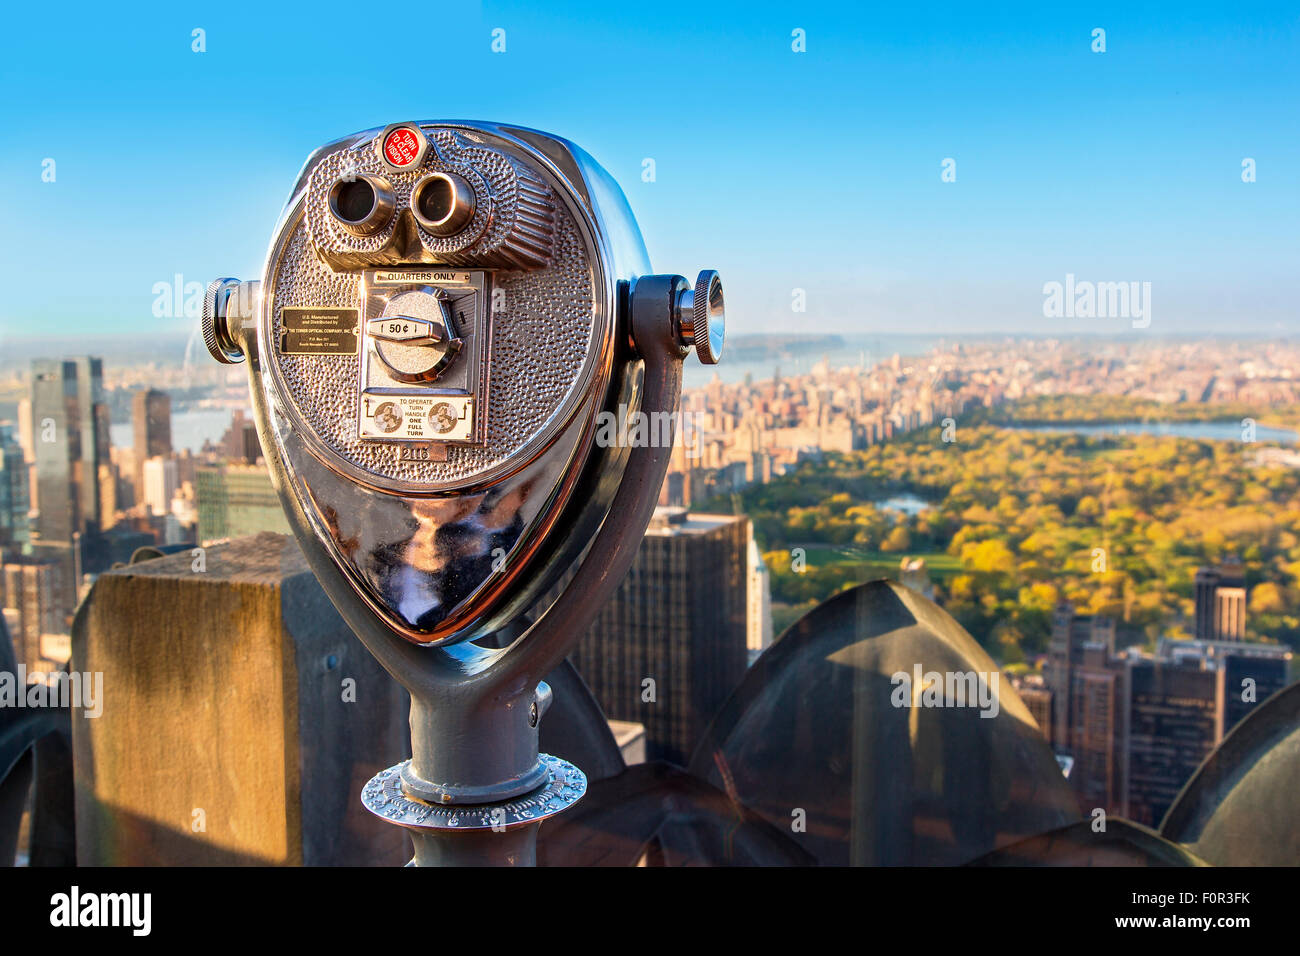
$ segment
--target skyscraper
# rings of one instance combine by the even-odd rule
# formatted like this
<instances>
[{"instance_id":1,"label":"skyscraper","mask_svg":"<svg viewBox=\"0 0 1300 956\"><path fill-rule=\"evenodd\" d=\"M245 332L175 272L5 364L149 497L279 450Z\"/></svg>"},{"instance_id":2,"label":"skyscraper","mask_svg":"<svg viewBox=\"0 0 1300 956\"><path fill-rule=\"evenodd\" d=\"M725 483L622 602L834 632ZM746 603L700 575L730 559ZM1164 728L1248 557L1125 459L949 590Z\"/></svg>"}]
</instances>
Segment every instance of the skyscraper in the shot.
<instances>
[{"instance_id":1,"label":"skyscraper","mask_svg":"<svg viewBox=\"0 0 1300 956\"><path fill-rule=\"evenodd\" d=\"M1044 737L1049 743L1052 739L1052 691L1047 688L1040 675L1031 674L1019 679L1015 687L1022 700L1033 717Z\"/></svg>"},{"instance_id":2,"label":"skyscraper","mask_svg":"<svg viewBox=\"0 0 1300 956\"><path fill-rule=\"evenodd\" d=\"M1177 640L1162 638L1157 647L1157 657L1221 673L1223 712L1222 717L1223 733L1229 732L1260 703L1287 685L1292 651L1288 645L1247 642L1239 640L1216 641Z\"/></svg>"},{"instance_id":3,"label":"skyscraper","mask_svg":"<svg viewBox=\"0 0 1300 956\"><path fill-rule=\"evenodd\" d=\"M1098 616L1076 614L1071 604L1061 602L1054 611L1048 659L1044 672L1046 684L1052 693L1051 743L1058 752L1072 753L1074 744L1071 734L1075 713L1074 696L1076 688L1075 673L1084 663L1086 645L1098 644L1108 649L1108 653L1113 654L1115 646L1115 626L1112 620Z\"/></svg>"},{"instance_id":4,"label":"skyscraper","mask_svg":"<svg viewBox=\"0 0 1300 956\"><path fill-rule=\"evenodd\" d=\"M1195 630L1197 640L1245 640L1246 603L1245 574L1240 561L1231 560L1220 565L1199 568L1195 576Z\"/></svg>"},{"instance_id":5,"label":"skyscraper","mask_svg":"<svg viewBox=\"0 0 1300 956\"><path fill-rule=\"evenodd\" d=\"M31 402L32 430L38 489L38 514L35 528L36 536L51 544L71 543L75 534L95 534L100 526L99 464L109 462L108 410L103 400L102 363L98 358L84 357L69 361L39 359L32 362Z\"/></svg>"},{"instance_id":6,"label":"skyscraper","mask_svg":"<svg viewBox=\"0 0 1300 956\"><path fill-rule=\"evenodd\" d=\"M30 396L19 400L18 407L17 437L24 453L26 461L30 464L35 461L35 442L32 425L32 401Z\"/></svg>"},{"instance_id":7,"label":"skyscraper","mask_svg":"<svg viewBox=\"0 0 1300 956\"><path fill-rule=\"evenodd\" d=\"M0 561L25 552L30 540L28 513L30 508L29 475L24 453L12 423L0 421Z\"/></svg>"},{"instance_id":8,"label":"skyscraper","mask_svg":"<svg viewBox=\"0 0 1300 956\"><path fill-rule=\"evenodd\" d=\"M199 466L196 471L195 491L198 516L197 540L200 544L267 531L289 534L290 529L266 467L228 462L223 464Z\"/></svg>"},{"instance_id":9,"label":"skyscraper","mask_svg":"<svg viewBox=\"0 0 1300 956\"><path fill-rule=\"evenodd\" d=\"M750 660L754 659L774 641L771 605L770 574L754 539L751 526L746 550L747 566L747 644Z\"/></svg>"},{"instance_id":10,"label":"skyscraper","mask_svg":"<svg viewBox=\"0 0 1300 956\"><path fill-rule=\"evenodd\" d=\"M244 415L243 411L236 409L233 413L231 423L221 440L219 449L227 461L249 464L255 464L261 456L261 449L255 423Z\"/></svg>"},{"instance_id":11,"label":"skyscraper","mask_svg":"<svg viewBox=\"0 0 1300 956\"><path fill-rule=\"evenodd\" d=\"M138 500L143 500L143 479L144 463L151 458L168 455L172 452L171 429L171 402L169 394L153 389L137 391L132 398L134 479Z\"/></svg>"},{"instance_id":12,"label":"skyscraper","mask_svg":"<svg viewBox=\"0 0 1300 956\"><path fill-rule=\"evenodd\" d=\"M747 550L749 535L749 519L734 516L690 514L681 509L659 508L642 542L637 557L617 593L604 607L571 656L609 718L641 722L646 728L646 757L685 764L705 727L743 676L746 666Z\"/></svg>"},{"instance_id":13,"label":"skyscraper","mask_svg":"<svg viewBox=\"0 0 1300 956\"><path fill-rule=\"evenodd\" d=\"M78 491L81 497L82 534L93 536L101 529L99 481L100 465L110 462L110 412L105 400L103 385L102 359L92 357L79 357L74 360L77 378L77 416L80 433L80 473L78 477Z\"/></svg>"},{"instance_id":14,"label":"skyscraper","mask_svg":"<svg viewBox=\"0 0 1300 956\"><path fill-rule=\"evenodd\" d=\"M1102 639L1091 638L1079 644L1080 656L1070 667L1069 726L1052 731L1055 740L1069 740L1068 753L1073 760L1070 780L1086 812L1098 807L1156 827L1182 787L1205 757L1241 719L1286 684L1291 652L1287 646L1244 642L1160 639L1154 657L1130 650L1117 654L1104 633Z\"/></svg>"},{"instance_id":15,"label":"skyscraper","mask_svg":"<svg viewBox=\"0 0 1300 956\"><path fill-rule=\"evenodd\" d=\"M50 541L69 542L81 529L81 497L76 483L80 468L81 447L77 397L77 366L71 362L35 360L32 365L32 426L40 511L35 526L36 537Z\"/></svg>"},{"instance_id":16,"label":"skyscraper","mask_svg":"<svg viewBox=\"0 0 1300 956\"><path fill-rule=\"evenodd\" d=\"M1086 813L1099 806L1109 813L1126 814L1127 788L1125 750L1129 715L1126 661L1115 656L1113 644L1097 639L1084 642L1082 660L1073 668L1071 678L1071 700L1070 753L1074 759L1070 780Z\"/></svg>"},{"instance_id":17,"label":"skyscraper","mask_svg":"<svg viewBox=\"0 0 1300 956\"><path fill-rule=\"evenodd\" d=\"M25 562L0 564L0 606L11 612L14 627L11 633L16 659L31 669L47 669L40 666L43 635L66 633L68 609L65 593L68 586L63 579L64 569L58 562Z\"/></svg>"},{"instance_id":18,"label":"skyscraper","mask_svg":"<svg viewBox=\"0 0 1300 956\"><path fill-rule=\"evenodd\" d=\"M143 500L153 515L162 516L170 513L172 500L179 486L177 463L172 457L154 456L144 462L143 475Z\"/></svg>"},{"instance_id":19,"label":"skyscraper","mask_svg":"<svg viewBox=\"0 0 1300 956\"><path fill-rule=\"evenodd\" d=\"M1223 736L1221 674L1184 663L1155 659L1142 659L1131 662L1127 675L1130 683L1128 756L1129 774L1129 816L1137 822L1156 828L1183 785Z\"/></svg>"}]
</instances>

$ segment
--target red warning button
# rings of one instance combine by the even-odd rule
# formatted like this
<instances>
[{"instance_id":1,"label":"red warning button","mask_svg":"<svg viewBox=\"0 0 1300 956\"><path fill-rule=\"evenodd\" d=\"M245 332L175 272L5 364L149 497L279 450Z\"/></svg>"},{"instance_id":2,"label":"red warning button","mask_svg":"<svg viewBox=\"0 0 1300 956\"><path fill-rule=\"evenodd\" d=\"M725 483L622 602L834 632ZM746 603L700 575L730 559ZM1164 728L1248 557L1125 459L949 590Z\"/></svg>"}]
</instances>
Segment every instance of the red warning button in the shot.
<instances>
[{"instance_id":1,"label":"red warning button","mask_svg":"<svg viewBox=\"0 0 1300 956\"><path fill-rule=\"evenodd\" d=\"M397 125L386 130L381 140L381 154L386 163L396 168L406 168L416 164L422 159L426 145L426 141L418 129L407 125Z\"/></svg>"}]
</instances>

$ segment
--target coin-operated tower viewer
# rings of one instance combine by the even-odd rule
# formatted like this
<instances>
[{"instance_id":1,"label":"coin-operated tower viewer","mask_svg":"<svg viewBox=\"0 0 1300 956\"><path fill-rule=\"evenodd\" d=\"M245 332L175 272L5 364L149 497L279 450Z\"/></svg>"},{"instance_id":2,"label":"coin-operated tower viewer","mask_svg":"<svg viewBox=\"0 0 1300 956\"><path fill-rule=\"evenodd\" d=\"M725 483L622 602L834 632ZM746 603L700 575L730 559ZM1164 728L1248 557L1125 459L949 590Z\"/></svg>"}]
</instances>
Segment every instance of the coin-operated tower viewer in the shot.
<instances>
[{"instance_id":1,"label":"coin-operated tower viewer","mask_svg":"<svg viewBox=\"0 0 1300 956\"><path fill-rule=\"evenodd\" d=\"M526 128L475 122L405 122L339 139L309 157L282 215L259 281L216 280L209 287L202 318L206 344L217 361L247 363L259 437L289 522L314 572L354 633L411 695L411 759L374 776L361 796L368 809L412 833L416 865L534 862L537 824L581 798L587 782L579 767L538 751L538 728L552 697L542 679L565 655L624 577L653 511L672 450L663 442L609 441L596 422L601 412L677 416L683 359L692 348L703 363L718 362L724 337L724 302L719 276L652 275L641 236L618 185L583 150L561 138Z\"/></svg>"}]
</instances>

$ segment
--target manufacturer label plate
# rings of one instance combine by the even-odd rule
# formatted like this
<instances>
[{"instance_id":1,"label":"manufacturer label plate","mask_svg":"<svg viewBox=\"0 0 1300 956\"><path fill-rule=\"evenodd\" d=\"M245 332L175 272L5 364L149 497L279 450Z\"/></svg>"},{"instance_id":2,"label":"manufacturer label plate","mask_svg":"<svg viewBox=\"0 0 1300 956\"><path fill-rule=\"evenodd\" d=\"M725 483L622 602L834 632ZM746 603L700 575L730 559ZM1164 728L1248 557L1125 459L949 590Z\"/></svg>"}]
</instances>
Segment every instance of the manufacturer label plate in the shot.
<instances>
[{"instance_id":1,"label":"manufacturer label plate","mask_svg":"<svg viewBox=\"0 0 1300 956\"><path fill-rule=\"evenodd\" d=\"M281 314L284 332L281 338L280 349L283 354L316 355L355 355L357 351L359 310L346 308L307 308L285 307Z\"/></svg>"}]
</instances>

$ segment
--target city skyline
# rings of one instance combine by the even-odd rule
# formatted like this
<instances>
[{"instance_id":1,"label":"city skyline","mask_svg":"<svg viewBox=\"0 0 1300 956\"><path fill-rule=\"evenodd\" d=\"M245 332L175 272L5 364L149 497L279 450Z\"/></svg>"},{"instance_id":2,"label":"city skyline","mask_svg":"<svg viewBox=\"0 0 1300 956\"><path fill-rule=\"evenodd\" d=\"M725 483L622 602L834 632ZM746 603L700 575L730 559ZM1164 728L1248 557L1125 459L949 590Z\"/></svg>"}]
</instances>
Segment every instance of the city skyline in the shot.
<instances>
[{"instance_id":1,"label":"city skyline","mask_svg":"<svg viewBox=\"0 0 1300 956\"><path fill-rule=\"evenodd\" d=\"M1294 670L1296 555L1283 511L1271 545L1239 561L1243 529L1232 513L1257 509L1261 488L1293 501L1300 386L1300 344L1271 342L1099 342L1084 350L1063 341L957 342L919 354L837 364L823 357L798 373L710 384L683 392L683 408L701 432L699 448L676 445L656 511L631 572L569 659L611 728L637 744L625 753L627 764L697 766L711 719L767 658L775 633L785 648L812 633L804 623L829 606L840 580L808 575L817 611L788 592L794 554L820 548L816 571L826 570L825 529L800 518L837 502L858 531L849 547L832 547L849 580L866 589L885 584L859 560L864 549L879 548L893 568L888 577L924 596L988 653L1009 688L1001 703L1027 709L1078 805L1157 828L1189 779L1239 722L1289 686ZM149 365L115 369L95 356L32 360L25 429L0 428L12 509L23 509L26 472L45 499L95 500L100 524L59 508L54 517L81 520L87 531L68 548L44 534L12 540L0 587L17 660L37 682L69 661L72 612L95 580L132 555L177 551L187 564L254 544L267 549L288 530L253 424L236 409L222 439L196 452L177 446L171 396L150 384ZM1125 420L1138 425L1150 409L1183 449L1178 475L1196 458L1194 442L1261 444L1229 464L1253 482L1220 517L1227 557L1178 571L1205 542L1183 534L1183 557L1165 554L1149 531L1167 519L1168 494L1151 494L1151 474L1140 469L1121 478L1114 504L1122 525L1136 505L1153 519L1135 551L1115 540L1116 567L1080 577L1073 557L1052 549L1079 547L1059 520L1065 503L1109 549L1111 493L1062 468L1060 458L1139 454L1143 444L1119 437L1089 449L1057 443L1061 456L1026 480L1009 455L994 459L1036 502L1027 507L1010 499L979 452L990 431L1034 433L1045 420L1068 430ZM998 510L918 501L915 510L879 498L891 488L935 488L925 469L886 468L892 479L865 478L851 495L824 496L808 467L849 468L886 449L938 454L967 476L981 475ZM43 472L27 453L87 454L104 450L110 405L131 408L132 426L93 469L98 486L83 485L87 467ZM1020 537L1020 564L998 567L967 533ZM771 485L799 539L773 541L771 515L747 498ZM1185 577L1195 595L1153 593L1132 558ZM84 432L76 442L43 443L34 431L38 418L63 414ZM963 579L977 580L996 627L978 617ZM1047 641L1025 625L1046 614ZM1015 612L998 603L1006 588L1009 579ZM969 523L943 544L958 517ZM1138 585L1114 586L1136 569ZM1257 407L1261 421L1236 416ZM1232 450L1207 454L1224 463Z\"/></svg>"}]
</instances>

